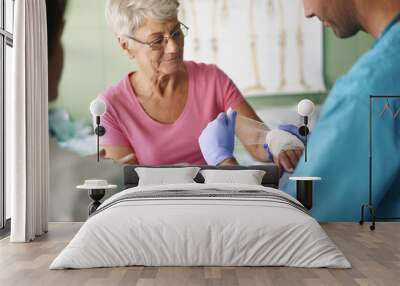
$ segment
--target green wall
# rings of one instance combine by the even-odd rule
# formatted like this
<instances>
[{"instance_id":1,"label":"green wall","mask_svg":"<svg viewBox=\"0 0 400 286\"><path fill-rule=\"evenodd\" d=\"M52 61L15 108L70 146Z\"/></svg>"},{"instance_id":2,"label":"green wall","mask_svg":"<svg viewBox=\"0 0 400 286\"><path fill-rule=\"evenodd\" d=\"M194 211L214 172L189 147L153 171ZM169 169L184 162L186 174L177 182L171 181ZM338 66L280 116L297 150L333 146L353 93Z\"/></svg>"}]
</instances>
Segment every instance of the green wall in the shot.
<instances>
[{"instance_id":1,"label":"green wall","mask_svg":"<svg viewBox=\"0 0 400 286\"><path fill-rule=\"evenodd\" d=\"M113 83L117 82L127 71L135 69L135 65L122 52L113 36L107 28L104 17L104 0L70 0L68 9L66 24L62 40L65 50L65 65L60 87L59 98L52 106L61 107L70 112L73 118L89 118L90 116L88 108L91 100ZM350 68L360 55L367 51L373 43L373 39L365 33L360 33L351 39L341 40L336 38L331 30L325 29L324 34L324 59L325 81L328 89L330 89L338 77L343 74ZM285 95L258 97L251 97L247 100L257 109L267 106L278 106L294 104L304 97L308 97L318 103L323 103L327 95L328 94L307 94Z\"/></svg>"},{"instance_id":2,"label":"green wall","mask_svg":"<svg viewBox=\"0 0 400 286\"><path fill-rule=\"evenodd\" d=\"M104 14L105 0L69 0L68 5L65 28L62 38L64 50L64 68L61 81L59 87L59 96L56 102L51 104L52 107L60 107L66 109L75 119L90 118L89 107L90 102L99 94L105 90L110 84L115 83L122 78L127 71L136 69L134 63L128 60L120 48L116 40L106 25Z\"/></svg>"}]
</instances>

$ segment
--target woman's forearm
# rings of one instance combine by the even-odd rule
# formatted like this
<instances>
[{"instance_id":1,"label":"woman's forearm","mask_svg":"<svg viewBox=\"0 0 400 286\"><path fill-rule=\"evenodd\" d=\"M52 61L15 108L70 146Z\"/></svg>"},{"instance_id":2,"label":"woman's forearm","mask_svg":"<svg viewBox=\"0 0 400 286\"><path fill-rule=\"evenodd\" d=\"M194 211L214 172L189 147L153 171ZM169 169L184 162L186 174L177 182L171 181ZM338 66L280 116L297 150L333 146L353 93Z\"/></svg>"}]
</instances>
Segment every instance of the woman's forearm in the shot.
<instances>
[{"instance_id":1,"label":"woman's forearm","mask_svg":"<svg viewBox=\"0 0 400 286\"><path fill-rule=\"evenodd\" d=\"M270 160L266 151L263 145L259 144L255 145L251 145L245 146L247 150L253 158L254 159L261 162L270 162Z\"/></svg>"},{"instance_id":2,"label":"woman's forearm","mask_svg":"<svg viewBox=\"0 0 400 286\"><path fill-rule=\"evenodd\" d=\"M232 158L230 158L225 160L221 162L218 166L227 166L232 165L232 166L236 165L240 165L239 164L234 157Z\"/></svg>"}]
</instances>

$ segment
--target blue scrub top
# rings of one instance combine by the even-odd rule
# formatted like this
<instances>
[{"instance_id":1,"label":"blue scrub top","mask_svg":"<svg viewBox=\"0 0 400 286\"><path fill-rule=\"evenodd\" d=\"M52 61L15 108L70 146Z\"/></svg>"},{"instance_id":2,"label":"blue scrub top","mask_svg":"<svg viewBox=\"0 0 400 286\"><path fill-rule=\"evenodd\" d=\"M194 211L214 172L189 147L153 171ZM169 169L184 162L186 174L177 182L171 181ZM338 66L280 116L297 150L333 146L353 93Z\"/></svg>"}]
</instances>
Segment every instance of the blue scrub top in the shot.
<instances>
[{"instance_id":1,"label":"blue scrub top","mask_svg":"<svg viewBox=\"0 0 400 286\"><path fill-rule=\"evenodd\" d=\"M368 171L369 151L368 137L369 115L369 96L400 95L400 24L398 16L375 43L371 50L361 57L348 73L337 81L326 101L322 109L321 116L310 137L308 147L308 162L304 162L304 156L292 176L322 176L322 181L315 183L314 202L311 214L320 221L358 221L360 217L360 209L361 205L368 202ZM373 184L373 204L378 207L378 215L392 216L400 216L400 113L395 120L389 112L380 116L387 99L376 99L373 103ZM400 99L393 99L388 101L395 112L400 109ZM295 185L292 181L284 187L285 191L295 196Z\"/></svg>"}]
</instances>

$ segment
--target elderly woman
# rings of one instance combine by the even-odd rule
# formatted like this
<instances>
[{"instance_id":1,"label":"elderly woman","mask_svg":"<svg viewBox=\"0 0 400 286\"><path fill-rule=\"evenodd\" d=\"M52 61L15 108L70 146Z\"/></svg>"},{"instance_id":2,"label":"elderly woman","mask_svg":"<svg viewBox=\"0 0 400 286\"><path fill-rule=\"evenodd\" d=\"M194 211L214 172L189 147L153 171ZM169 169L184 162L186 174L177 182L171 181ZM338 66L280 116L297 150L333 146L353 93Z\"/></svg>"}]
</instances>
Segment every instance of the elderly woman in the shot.
<instances>
[{"instance_id":1,"label":"elderly woman","mask_svg":"<svg viewBox=\"0 0 400 286\"><path fill-rule=\"evenodd\" d=\"M138 70L127 74L121 81L107 90L100 98L107 104L107 111L101 120L107 132L101 139L100 145L106 150L106 157L129 163L158 165L184 163L195 164L237 164L233 156L234 128L234 120L236 113L260 121L257 115L228 76L216 66L197 63L183 60L184 48L184 38L188 32L188 27L177 19L179 2L175 0L108 0L106 6L106 19L122 49L130 59L136 62ZM274 159L287 170L292 170L296 165L303 150L285 150ZM263 145L247 145L247 149L254 158L261 161L267 161L269 157ZM231 108L236 111L229 120L224 112Z\"/></svg>"}]
</instances>

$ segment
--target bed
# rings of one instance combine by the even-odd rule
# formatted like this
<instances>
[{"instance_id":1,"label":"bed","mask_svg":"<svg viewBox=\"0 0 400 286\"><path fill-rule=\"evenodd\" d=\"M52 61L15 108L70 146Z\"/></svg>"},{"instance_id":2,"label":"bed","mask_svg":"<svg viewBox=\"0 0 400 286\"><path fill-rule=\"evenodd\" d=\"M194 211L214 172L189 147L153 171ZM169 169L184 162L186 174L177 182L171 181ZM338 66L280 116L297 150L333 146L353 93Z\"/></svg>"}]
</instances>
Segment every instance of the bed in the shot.
<instances>
[{"instance_id":1,"label":"bed","mask_svg":"<svg viewBox=\"0 0 400 286\"><path fill-rule=\"evenodd\" d=\"M350 268L350 263L327 235L315 219L310 216L302 204L287 194L277 189L279 178L279 172L275 165L217 167L219 170L261 170L265 171L260 184L216 183L204 183L203 175L197 173L193 183L138 185L139 179L137 172L143 166L127 166L124 170L124 181L126 189L103 202L98 209L84 224L72 240L50 265L50 269L89 268L98 267L114 267L140 265L149 266L272 266ZM216 167L199 166L202 170L212 170Z\"/></svg>"}]
</instances>

